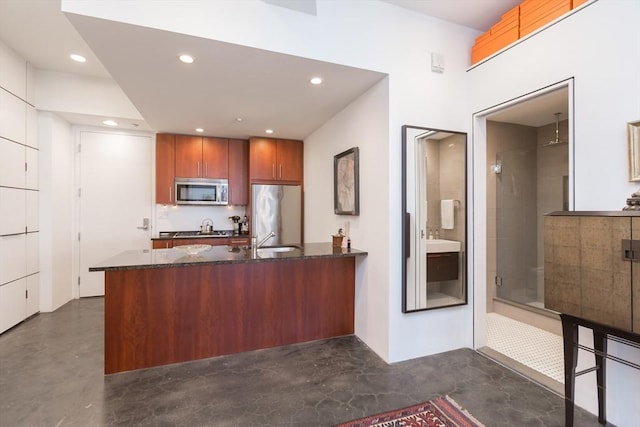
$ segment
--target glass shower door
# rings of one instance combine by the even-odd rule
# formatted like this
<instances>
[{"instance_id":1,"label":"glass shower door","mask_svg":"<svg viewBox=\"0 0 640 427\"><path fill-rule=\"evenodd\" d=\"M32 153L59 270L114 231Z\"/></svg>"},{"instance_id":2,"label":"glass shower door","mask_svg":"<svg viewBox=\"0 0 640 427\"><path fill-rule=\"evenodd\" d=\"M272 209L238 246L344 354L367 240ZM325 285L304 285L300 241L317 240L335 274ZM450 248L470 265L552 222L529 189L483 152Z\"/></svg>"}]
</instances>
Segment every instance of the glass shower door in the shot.
<instances>
[{"instance_id":1,"label":"glass shower door","mask_svg":"<svg viewBox=\"0 0 640 427\"><path fill-rule=\"evenodd\" d=\"M507 150L497 153L496 160L496 198L496 235L497 239L496 250L496 274L497 297L524 304L534 304L539 301L538 294L539 282L542 278L542 267L538 267L538 247L537 226L538 222L537 195L537 163L535 147Z\"/></svg>"}]
</instances>

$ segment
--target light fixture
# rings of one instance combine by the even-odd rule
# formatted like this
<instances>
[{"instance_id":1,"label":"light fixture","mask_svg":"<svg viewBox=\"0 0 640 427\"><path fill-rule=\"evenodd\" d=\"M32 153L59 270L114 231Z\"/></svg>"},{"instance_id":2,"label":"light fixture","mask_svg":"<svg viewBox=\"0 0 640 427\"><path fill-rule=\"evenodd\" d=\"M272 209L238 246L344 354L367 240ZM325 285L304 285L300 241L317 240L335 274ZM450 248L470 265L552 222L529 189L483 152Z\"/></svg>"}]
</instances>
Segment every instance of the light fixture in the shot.
<instances>
[{"instance_id":1,"label":"light fixture","mask_svg":"<svg viewBox=\"0 0 640 427\"><path fill-rule=\"evenodd\" d=\"M196 128L195 131L199 133L205 132L204 131L204 129L202 128Z\"/></svg>"},{"instance_id":2,"label":"light fixture","mask_svg":"<svg viewBox=\"0 0 640 427\"><path fill-rule=\"evenodd\" d=\"M179 56L180 61L187 64L190 64L194 62L194 58L192 56L185 54L183 54Z\"/></svg>"},{"instance_id":3,"label":"light fixture","mask_svg":"<svg viewBox=\"0 0 640 427\"><path fill-rule=\"evenodd\" d=\"M242 117L238 117L234 120L237 122L238 122L238 123L243 121L243 118Z\"/></svg>"},{"instance_id":4,"label":"light fixture","mask_svg":"<svg viewBox=\"0 0 640 427\"><path fill-rule=\"evenodd\" d=\"M105 120L102 122L104 125L113 127L118 126L118 123L113 120L109 119L107 120Z\"/></svg>"},{"instance_id":5,"label":"light fixture","mask_svg":"<svg viewBox=\"0 0 640 427\"><path fill-rule=\"evenodd\" d=\"M267 129L266 128L265 133L269 134L273 134L274 131L271 129Z\"/></svg>"},{"instance_id":6,"label":"light fixture","mask_svg":"<svg viewBox=\"0 0 640 427\"><path fill-rule=\"evenodd\" d=\"M322 84L323 80L321 77L314 77L310 79L310 83L313 85L318 85Z\"/></svg>"},{"instance_id":7,"label":"light fixture","mask_svg":"<svg viewBox=\"0 0 640 427\"><path fill-rule=\"evenodd\" d=\"M71 54L70 57L72 60L80 63L84 63L86 62L86 58L84 56L77 54Z\"/></svg>"}]
</instances>

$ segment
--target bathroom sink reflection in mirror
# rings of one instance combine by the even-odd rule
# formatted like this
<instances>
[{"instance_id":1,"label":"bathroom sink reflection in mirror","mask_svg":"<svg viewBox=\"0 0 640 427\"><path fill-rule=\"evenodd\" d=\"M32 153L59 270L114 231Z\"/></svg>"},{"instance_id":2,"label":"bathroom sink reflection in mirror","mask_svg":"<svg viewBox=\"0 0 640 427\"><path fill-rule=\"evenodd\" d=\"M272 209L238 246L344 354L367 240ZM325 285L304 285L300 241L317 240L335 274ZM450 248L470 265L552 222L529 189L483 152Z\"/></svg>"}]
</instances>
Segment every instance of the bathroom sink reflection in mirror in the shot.
<instances>
[{"instance_id":1,"label":"bathroom sink reflection in mirror","mask_svg":"<svg viewBox=\"0 0 640 427\"><path fill-rule=\"evenodd\" d=\"M427 253L433 253L456 252L460 252L461 246L461 242L457 241L448 240L442 239L427 239Z\"/></svg>"}]
</instances>

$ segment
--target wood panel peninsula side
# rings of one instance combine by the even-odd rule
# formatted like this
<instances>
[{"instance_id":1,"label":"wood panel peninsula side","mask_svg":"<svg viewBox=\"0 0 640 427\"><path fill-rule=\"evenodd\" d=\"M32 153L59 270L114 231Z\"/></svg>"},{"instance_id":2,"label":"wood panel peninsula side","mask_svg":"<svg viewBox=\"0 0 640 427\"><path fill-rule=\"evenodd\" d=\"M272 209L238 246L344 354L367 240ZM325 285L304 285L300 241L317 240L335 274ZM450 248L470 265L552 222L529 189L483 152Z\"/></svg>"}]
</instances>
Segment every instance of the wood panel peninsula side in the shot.
<instances>
[{"instance_id":1,"label":"wood panel peninsula side","mask_svg":"<svg viewBox=\"0 0 640 427\"><path fill-rule=\"evenodd\" d=\"M190 257L177 248L126 251L89 269L105 272L105 374L163 365L350 334L354 333L355 266L357 256L365 256L366 252L355 249L332 248L330 243L311 243L289 252L265 253L253 256L250 248L220 246Z\"/></svg>"}]
</instances>

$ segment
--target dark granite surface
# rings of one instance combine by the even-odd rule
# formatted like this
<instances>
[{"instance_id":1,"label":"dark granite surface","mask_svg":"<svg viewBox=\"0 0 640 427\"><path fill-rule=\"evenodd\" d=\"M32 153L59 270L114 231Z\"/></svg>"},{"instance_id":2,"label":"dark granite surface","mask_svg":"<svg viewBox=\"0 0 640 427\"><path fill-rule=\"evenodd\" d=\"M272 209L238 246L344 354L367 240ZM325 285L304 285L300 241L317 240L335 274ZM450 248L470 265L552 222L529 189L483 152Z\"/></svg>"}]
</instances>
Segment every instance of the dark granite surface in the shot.
<instances>
[{"instance_id":1,"label":"dark granite surface","mask_svg":"<svg viewBox=\"0 0 640 427\"><path fill-rule=\"evenodd\" d=\"M316 258L335 257L362 256L367 255L365 251L354 249L333 248L331 243L308 243L303 246L297 246L293 250L285 252L269 252L269 247L264 247L264 251L259 248L257 257L252 256L252 249L247 247L214 246L196 255L188 255L183 249L176 247L169 249L135 250L125 251L91 267L88 271L126 270L135 269L158 268L214 264L244 263L287 260L299 260Z\"/></svg>"}]
</instances>

